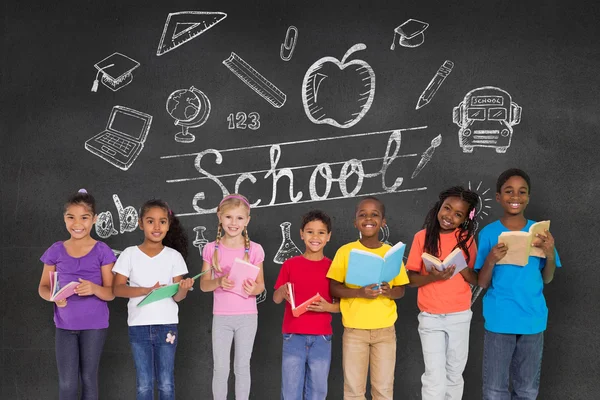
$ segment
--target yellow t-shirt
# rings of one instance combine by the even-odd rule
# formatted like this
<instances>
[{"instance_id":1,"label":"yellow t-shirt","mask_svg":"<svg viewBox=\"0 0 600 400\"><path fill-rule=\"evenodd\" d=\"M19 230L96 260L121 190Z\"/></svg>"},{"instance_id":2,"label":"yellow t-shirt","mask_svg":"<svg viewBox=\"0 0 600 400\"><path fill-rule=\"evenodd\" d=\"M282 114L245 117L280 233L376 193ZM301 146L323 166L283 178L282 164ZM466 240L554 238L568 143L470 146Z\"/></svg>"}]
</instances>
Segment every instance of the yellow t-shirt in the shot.
<instances>
[{"instance_id":1,"label":"yellow t-shirt","mask_svg":"<svg viewBox=\"0 0 600 400\"><path fill-rule=\"evenodd\" d=\"M397 318L397 309L395 301L385 296L380 296L374 299L356 298L342 298L340 301L340 308L342 315L342 322L345 327L360 329L378 329L393 326ZM359 286L345 283L345 279L350 251L353 249L365 250L383 257L392 246L385 244L376 249L370 249L361 244L359 240L347 244L338 249L327 274L328 279L329 278L345 284L348 288L359 288ZM409 279L403 263L400 273L389 283L390 287L405 285L409 283Z\"/></svg>"}]
</instances>

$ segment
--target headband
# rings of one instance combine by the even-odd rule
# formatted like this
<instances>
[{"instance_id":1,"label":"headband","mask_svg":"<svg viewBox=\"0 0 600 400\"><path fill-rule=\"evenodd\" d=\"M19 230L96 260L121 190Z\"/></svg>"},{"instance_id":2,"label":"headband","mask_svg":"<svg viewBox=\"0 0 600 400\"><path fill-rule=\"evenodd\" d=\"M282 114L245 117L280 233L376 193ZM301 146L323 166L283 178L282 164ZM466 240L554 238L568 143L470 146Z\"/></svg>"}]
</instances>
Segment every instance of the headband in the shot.
<instances>
[{"instance_id":1,"label":"headband","mask_svg":"<svg viewBox=\"0 0 600 400\"><path fill-rule=\"evenodd\" d=\"M226 200L232 199L236 199L242 201L249 209L250 207L250 205L246 198L240 195L231 194L224 197L219 204L220 207Z\"/></svg>"}]
</instances>

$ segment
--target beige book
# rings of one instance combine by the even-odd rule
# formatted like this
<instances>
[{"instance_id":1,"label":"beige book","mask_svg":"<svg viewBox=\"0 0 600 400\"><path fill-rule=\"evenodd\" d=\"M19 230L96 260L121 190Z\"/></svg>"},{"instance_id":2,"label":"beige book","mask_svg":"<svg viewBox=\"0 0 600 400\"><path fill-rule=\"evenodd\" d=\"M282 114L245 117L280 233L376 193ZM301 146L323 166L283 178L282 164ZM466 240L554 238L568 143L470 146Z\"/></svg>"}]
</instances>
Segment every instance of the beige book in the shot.
<instances>
[{"instance_id":1,"label":"beige book","mask_svg":"<svg viewBox=\"0 0 600 400\"><path fill-rule=\"evenodd\" d=\"M426 252L421 255L424 265L427 271L430 272L432 268L436 268L437 270L441 272L453 265L455 265L455 270L452 276L454 276L464 269L467 268L467 264L463 254L463 251L459 248L455 248L444 260L440 260L440 259Z\"/></svg>"},{"instance_id":2,"label":"beige book","mask_svg":"<svg viewBox=\"0 0 600 400\"><path fill-rule=\"evenodd\" d=\"M521 266L525 266L528 262L529 256L534 256L544 258L546 257L543 251L539 248L531 245L538 242L537 234L545 234L545 230L549 230L550 224L550 220L533 223L528 231L514 231L504 232L499 236L498 243L504 243L508 248L507 254L496 264L509 264Z\"/></svg>"}]
</instances>

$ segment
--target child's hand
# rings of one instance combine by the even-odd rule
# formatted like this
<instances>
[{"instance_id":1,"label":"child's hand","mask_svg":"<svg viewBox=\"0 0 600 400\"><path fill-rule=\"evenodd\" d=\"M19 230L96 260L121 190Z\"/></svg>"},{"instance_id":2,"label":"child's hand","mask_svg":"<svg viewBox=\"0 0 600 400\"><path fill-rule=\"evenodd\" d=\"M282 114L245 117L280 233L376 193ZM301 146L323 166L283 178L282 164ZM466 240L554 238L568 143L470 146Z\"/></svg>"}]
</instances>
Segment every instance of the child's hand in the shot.
<instances>
[{"instance_id":1,"label":"child's hand","mask_svg":"<svg viewBox=\"0 0 600 400\"><path fill-rule=\"evenodd\" d=\"M508 250L508 246L505 246L507 245L503 243L499 243L493 247L492 248L486 259L486 262L489 261L494 264L495 264L503 258L506 254Z\"/></svg>"},{"instance_id":2,"label":"child's hand","mask_svg":"<svg viewBox=\"0 0 600 400\"><path fill-rule=\"evenodd\" d=\"M447 280L451 278L455 270L455 265L451 265L451 266L442 271L439 271L435 268L431 268L431 272L430 270L429 273L431 276L433 281Z\"/></svg>"},{"instance_id":3,"label":"child's hand","mask_svg":"<svg viewBox=\"0 0 600 400\"><path fill-rule=\"evenodd\" d=\"M291 299L289 293L288 287L287 283L282 285L275 291L282 295L287 302L291 302Z\"/></svg>"},{"instance_id":4,"label":"child's hand","mask_svg":"<svg viewBox=\"0 0 600 400\"><path fill-rule=\"evenodd\" d=\"M545 234L536 234L536 240L531 245L537 247L543 251L547 258L551 258L554 257L554 238L548 230L545 230Z\"/></svg>"},{"instance_id":5,"label":"child's hand","mask_svg":"<svg viewBox=\"0 0 600 400\"><path fill-rule=\"evenodd\" d=\"M310 304L307 308L307 310L317 312L330 312L331 310L331 303L328 302L324 299L322 298L318 301L316 301Z\"/></svg>"},{"instance_id":6,"label":"child's hand","mask_svg":"<svg viewBox=\"0 0 600 400\"><path fill-rule=\"evenodd\" d=\"M67 303L67 299L62 299L64 300L55 301L56 306L62 308L66 307Z\"/></svg>"},{"instance_id":7,"label":"child's hand","mask_svg":"<svg viewBox=\"0 0 600 400\"><path fill-rule=\"evenodd\" d=\"M95 289L97 285L88 280L86 280L79 278L79 280L80 284L75 288L75 293L80 296L87 296L94 295L95 293Z\"/></svg>"},{"instance_id":8,"label":"child's hand","mask_svg":"<svg viewBox=\"0 0 600 400\"><path fill-rule=\"evenodd\" d=\"M159 284L161 283L157 281L154 286L147 288L146 289L146 294L149 294L153 290L162 286L164 285Z\"/></svg>"},{"instance_id":9,"label":"child's hand","mask_svg":"<svg viewBox=\"0 0 600 400\"><path fill-rule=\"evenodd\" d=\"M229 274L225 274L227 275L222 276L217 279L217 282L219 286L225 289L231 289L234 287L235 283L234 281L228 279Z\"/></svg>"},{"instance_id":10,"label":"child's hand","mask_svg":"<svg viewBox=\"0 0 600 400\"><path fill-rule=\"evenodd\" d=\"M243 282L243 288L245 292L249 295L253 295L254 292L257 286L256 281L252 279L248 279Z\"/></svg>"},{"instance_id":11,"label":"child's hand","mask_svg":"<svg viewBox=\"0 0 600 400\"><path fill-rule=\"evenodd\" d=\"M383 296L390 297L391 292L391 288L388 282L382 282L380 285L381 295Z\"/></svg>"},{"instance_id":12,"label":"child's hand","mask_svg":"<svg viewBox=\"0 0 600 400\"><path fill-rule=\"evenodd\" d=\"M381 296L382 292L379 284L372 284L360 288L359 291L359 297L370 299L372 299L377 298L380 294Z\"/></svg>"},{"instance_id":13,"label":"child's hand","mask_svg":"<svg viewBox=\"0 0 600 400\"><path fill-rule=\"evenodd\" d=\"M179 282L179 286L178 291L183 293L188 291L191 290L194 283L194 280L191 278L186 278L188 279L183 279Z\"/></svg>"}]
</instances>

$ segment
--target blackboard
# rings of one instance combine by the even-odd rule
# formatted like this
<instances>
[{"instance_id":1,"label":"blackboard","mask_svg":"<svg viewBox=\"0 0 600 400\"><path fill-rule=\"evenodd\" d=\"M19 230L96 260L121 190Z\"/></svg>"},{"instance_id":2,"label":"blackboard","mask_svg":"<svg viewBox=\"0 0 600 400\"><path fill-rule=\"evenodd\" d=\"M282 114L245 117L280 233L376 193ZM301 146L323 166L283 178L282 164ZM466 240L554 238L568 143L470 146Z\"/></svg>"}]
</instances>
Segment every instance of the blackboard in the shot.
<instances>
[{"instance_id":1,"label":"blackboard","mask_svg":"<svg viewBox=\"0 0 600 400\"><path fill-rule=\"evenodd\" d=\"M116 251L141 242L141 233L135 229L135 211L147 198L164 198L180 216L190 238L189 270L199 272L201 239L214 240L217 224L213 209L225 192L241 191L255 204L249 235L266 250L265 275L268 293L259 305L259 326L252 362L252 399L279 397L282 308L272 303L272 287L281 264L274 262L287 228L295 245L302 248L298 232L300 216L311 208L322 208L334 218L333 237L325 252L331 258L339 246L358 237L352 225L354 206L360 197L374 193L386 204L389 232L381 232L390 242L411 240L440 191L455 184L473 187L481 196L480 228L498 218L501 212L494 200L496 176L509 167L521 167L532 176L531 202L526 212L530 219L550 219L564 266L544 291L550 312L543 362L540 399L592 398L600 391L597 331L600 317L596 310L599 275L592 272L599 225L596 213L599 167L596 154L600 146L598 106L599 9L595 2L417 1L203 1L6 2L3 8L2 72L1 228L2 380L1 399L57 399L57 380L51 307L36 295L41 270L40 255L52 242L68 238L62 223L62 204L69 194L83 186L97 197L103 240ZM178 399L208 398L212 373L211 330L212 295L195 290L180 306L180 342L175 365ZM110 302L110 328L101 363L100 382L103 399L134 399L135 374L128 344L125 299ZM416 290L410 288L398 304L395 398L419 399L423 363L417 328ZM465 399L480 399L483 325L480 298L474 303L469 358L465 373ZM135 156L121 156L93 140L111 125L113 129L130 132L143 147ZM341 398L342 389L340 318L336 316L329 399ZM113 55L133 68L131 76L107 78L94 66ZM417 109L420 95L431 101ZM97 92L89 91L98 73ZM340 60L350 49L355 50L344 63ZM413 177L421 158L425 166Z\"/></svg>"}]
</instances>

